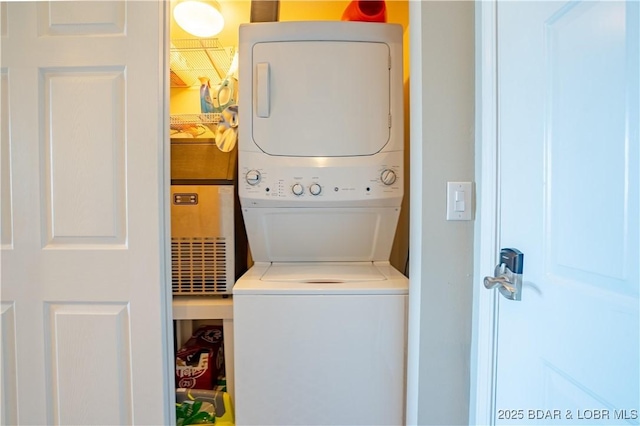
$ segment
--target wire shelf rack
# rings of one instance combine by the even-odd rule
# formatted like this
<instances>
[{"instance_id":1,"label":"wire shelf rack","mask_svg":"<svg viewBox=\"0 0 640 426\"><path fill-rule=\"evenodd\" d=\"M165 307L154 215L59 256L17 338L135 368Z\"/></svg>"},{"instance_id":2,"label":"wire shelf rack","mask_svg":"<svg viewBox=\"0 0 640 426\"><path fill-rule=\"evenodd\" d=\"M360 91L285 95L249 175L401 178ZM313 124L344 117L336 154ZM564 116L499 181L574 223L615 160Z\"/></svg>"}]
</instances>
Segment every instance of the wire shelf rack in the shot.
<instances>
[{"instance_id":1,"label":"wire shelf rack","mask_svg":"<svg viewBox=\"0 0 640 426\"><path fill-rule=\"evenodd\" d=\"M222 46L218 39L179 39L171 41L170 55L171 87L177 87L181 88L190 87L196 84L200 84L200 77L208 78L212 86L219 84L227 75L231 66L235 52L235 48Z\"/></svg>"}]
</instances>

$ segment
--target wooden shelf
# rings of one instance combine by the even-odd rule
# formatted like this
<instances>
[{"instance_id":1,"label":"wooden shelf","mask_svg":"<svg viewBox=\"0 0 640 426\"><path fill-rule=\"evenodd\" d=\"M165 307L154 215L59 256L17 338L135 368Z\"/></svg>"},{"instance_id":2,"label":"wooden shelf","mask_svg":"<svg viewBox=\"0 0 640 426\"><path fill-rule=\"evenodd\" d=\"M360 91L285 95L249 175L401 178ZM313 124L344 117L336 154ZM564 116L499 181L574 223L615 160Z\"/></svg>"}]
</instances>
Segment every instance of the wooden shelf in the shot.
<instances>
[{"instance_id":1,"label":"wooden shelf","mask_svg":"<svg viewBox=\"0 0 640 426\"><path fill-rule=\"evenodd\" d=\"M173 296L173 320L219 319L233 319L233 303L231 297L213 296Z\"/></svg>"}]
</instances>

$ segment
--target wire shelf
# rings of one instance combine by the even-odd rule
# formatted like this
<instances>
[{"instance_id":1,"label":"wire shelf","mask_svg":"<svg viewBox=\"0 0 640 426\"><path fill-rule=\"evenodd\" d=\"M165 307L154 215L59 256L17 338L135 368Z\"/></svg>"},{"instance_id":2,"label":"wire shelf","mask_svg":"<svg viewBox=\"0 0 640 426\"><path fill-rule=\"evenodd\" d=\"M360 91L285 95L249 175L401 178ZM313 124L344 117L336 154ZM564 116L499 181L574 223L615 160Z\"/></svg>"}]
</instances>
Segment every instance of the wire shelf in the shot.
<instances>
[{"instance_id":1,"label":"wire shelf","mask_svg":"<svg viewBox=\"0 0 640 426\"><path fill-rule=\"evenodd\" d=\"M179 125L194 124L217 124L221 121L222 115L219 113L201 113L199 114L175 114L170 116L170 124L173 126Z\"/></svg>"},{"instance_id":2,"label":"wire shelf","mask_svg":"<svg viewBox=\"0 0 640 426\"><path fill-rule=\"evenodd\" d=\"M219 84L227 75L231 66L235 52L234 47L223 47L217 39L179 39L172 41L170 52L171 87L190 87L196 84L200 84L199 78L203 77L208 78L212 86Z\"/></svg>"},{"instance_id":3,"label":"wire shelf","mask_svg":"<svg viewBox=\"0 0 640 426\"><path fill-rule=\"evenodd\" d=\"M218 124L222 119L221 113L201 113L199 114L176 114L170 115L170 136L172 139L177 138L185 138L202 139L208 139L215 138L215 131Z\"/></svg>"}]
</instances>

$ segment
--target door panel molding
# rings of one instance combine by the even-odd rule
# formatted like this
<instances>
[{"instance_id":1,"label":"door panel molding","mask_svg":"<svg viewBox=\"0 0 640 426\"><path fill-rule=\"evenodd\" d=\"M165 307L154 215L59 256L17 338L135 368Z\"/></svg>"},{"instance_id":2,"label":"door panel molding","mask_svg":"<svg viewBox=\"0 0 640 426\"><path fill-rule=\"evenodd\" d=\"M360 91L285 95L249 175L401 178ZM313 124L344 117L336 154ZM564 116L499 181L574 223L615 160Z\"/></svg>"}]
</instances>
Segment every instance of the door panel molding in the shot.
<instances>
[{"instance_id":1,"label":"door panel molding","mask_svg":"<svg viewBox=\"0 0 640 426\"><path fill-rule=\"evenodd\" d=\"M125 121L127 79L124 67L111 67L82 67L48 68L40 70L43 139L41 144L44 154L41 174L45 177L42 186L46 201L43 216L46 229L44 246L48 248L72 245L112 245L121 246L127 244L126 177L127 171Z\"/></svg>"},{"instance_id":2,"label":"door panel molding","mask_svg":"<svg viewBox=\"0 0 640 426\"><path fill-rule=\"evenodd\" d=\"M11 154L11 142L8 122L10 118L8 109L9 101L9 73L5 67L0 67L0 176L0 250L8 250L13 248L13 208L12 195ZM6 10L6 3L3 3L0 15Z\"/></svg>"},{"instance_id":3,"label":"door panel molding","mask_svg":"<svg viewBox=\"0 0 640 426\"><path fill-rule=\"evenodd\" d=\"M49 387L47 400L52 404L49 413L49 424L92 424L98 419L106 424L133 424L133 401L131 393L132 382L131 371L131 345L129 331L130 326L129 303L94 303L90 302L56 303L45 303L45 334L47 351L45 352ZM85 386L88 381L94 382L96 386ZM79 410L81 406L88 408Z\"/></svg>"},{"instance_id":4,"label":"door panel molding","mask_svg":"<svg viewBox=\"0 0 640 426\"><path fill-rule=\"evenodd\" d=\"M605 285L612 279L624 281L629 265L629 242L625 237L629 224L629 207L625 200L624 187L629 188L627 152L629 148L626 117L630 114L625 88L628 79L637 78L638 73L637 64L625 62L625 47L635 44L625 29L625 3L602 4L597 2L579 2L565 5L545 21L546 88L545 170L546 176L545 241L547 257L547 269L557 274L568 276L579 274L583 280L595 285ZM571 100L585 106L577 111ZM575 245L589 249L578 251L573 249ZM592 85L592 81L599 81L597 88ZM573 194L570 198L558 194ZM592 87L588 92L583 87Z\"/></svg>"},{"instance_id":5,"label":"door panel molding","mask_svg":"<svg viewBox=\"0 0 640 426\"><path fill-rule=\"evenodd\" d=\"M17 393L17 375L16 352L15 310L13 301L5 301L0 304L0 316L1 338L2 343L0 347L0 380L2 404L2 410L0 410L0 418L1 424L6 425L18 424Z\"/></svg>"},{"instance_id":6,"label":"door panel molding","mask_svg":"<svg viewBox=\"0 0 640 426\"><path fill-rule=\"evenodd\" d=\"M68 2L49 1L38 4L38 36L95 35L112 35L116 34L125 35L127 3L126 1L101 1L72 3Z\"/></svg>"},{"instance_id":7,"label":"door panel molding","mask_svg":"<svg viewBox=\"0 0 640 426\"><path fill-rule=\"evenodd\" d=\"M551 406L564 407L588 407L589 410L609 410L612 414L616 408L613 405L592 391L584 384L567 372L550 362L543 360L541 361L544 386L544 400L547 407ZM566 418L566 409L558 413Z\"/></svg>"}]
</instances>

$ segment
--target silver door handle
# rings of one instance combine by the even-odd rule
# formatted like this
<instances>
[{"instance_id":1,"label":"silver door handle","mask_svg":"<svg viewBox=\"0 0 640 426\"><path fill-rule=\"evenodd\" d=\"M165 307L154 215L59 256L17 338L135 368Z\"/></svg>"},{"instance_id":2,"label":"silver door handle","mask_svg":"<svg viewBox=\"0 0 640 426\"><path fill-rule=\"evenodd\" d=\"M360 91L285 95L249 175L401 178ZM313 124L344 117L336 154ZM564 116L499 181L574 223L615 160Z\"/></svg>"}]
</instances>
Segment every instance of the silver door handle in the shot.
<instances>
[{"instance_id":1,"label":"silver door handle","mask_svg":"<svg viewBox=\"0 0 640 426\"><path fill-rule=\"evenodd\" d=\"M518 249L502 249L500 255L501 264L497 265L494 271L494 276L488 276L484 278L484 286L488 289L493 289L498 288L501 294L508 299L517 301L521 300L522 292L522 281L523 255Z\"/></svg>"},{"instance_id":2,"label":"silver door handle","mask_svg":"<svg viewBox=\"0 0 640 426\"><path fill-rule=\"evenodd\" d=\"M501 275L497 277L490 277L488 276L484 278L484 286L488 289L493 289L500 286L513 294L516 290L515 285L509 281L508 277L504 275Z\"/></svg>"}]
</instances>

